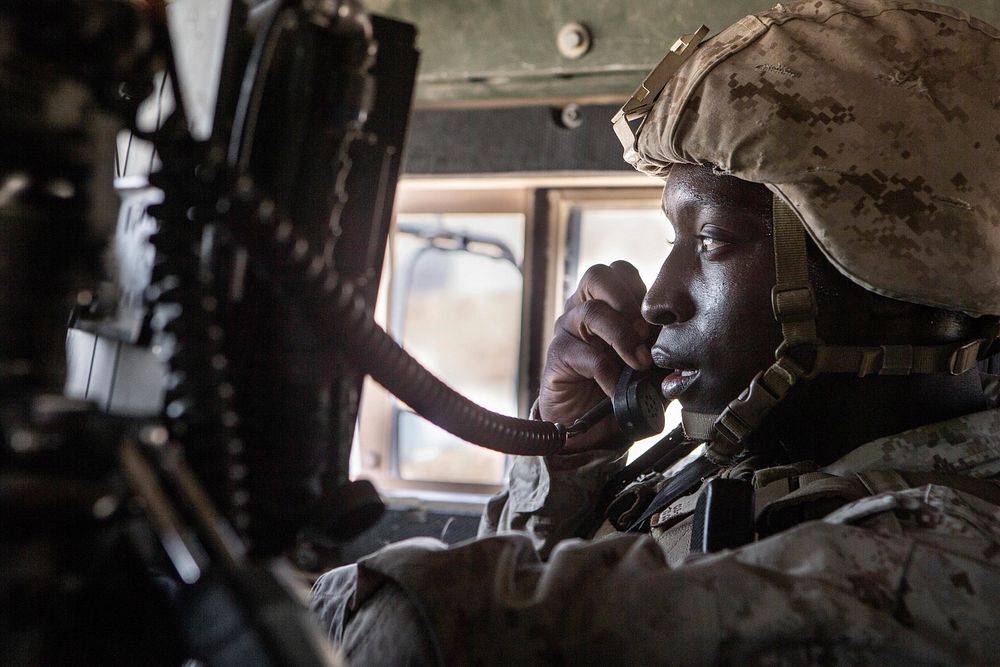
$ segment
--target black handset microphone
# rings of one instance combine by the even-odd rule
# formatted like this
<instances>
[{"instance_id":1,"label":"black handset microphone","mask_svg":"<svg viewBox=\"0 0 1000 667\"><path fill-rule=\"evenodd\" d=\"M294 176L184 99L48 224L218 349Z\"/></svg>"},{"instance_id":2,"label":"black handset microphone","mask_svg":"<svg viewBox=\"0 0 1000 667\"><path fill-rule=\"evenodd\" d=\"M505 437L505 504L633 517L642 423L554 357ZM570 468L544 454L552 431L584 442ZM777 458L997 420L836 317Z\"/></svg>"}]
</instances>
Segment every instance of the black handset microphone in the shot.
<instances>
[{"instance_id":1,"label":"black handset microphone","mask_svg":"<svg viewBox=\"0 0 1000 667\"><path fill-rule=\"evenodd\" d=\"M659 386L670 370L657 368L645 371L638 371L627 366L619 378L613 397L604 399L567 427L567 436L572 437L583 433L610 414L614 414L619 427L625 438L631 442L660 433L665 426L664 401Z\"/></svg>"}]
</instances>

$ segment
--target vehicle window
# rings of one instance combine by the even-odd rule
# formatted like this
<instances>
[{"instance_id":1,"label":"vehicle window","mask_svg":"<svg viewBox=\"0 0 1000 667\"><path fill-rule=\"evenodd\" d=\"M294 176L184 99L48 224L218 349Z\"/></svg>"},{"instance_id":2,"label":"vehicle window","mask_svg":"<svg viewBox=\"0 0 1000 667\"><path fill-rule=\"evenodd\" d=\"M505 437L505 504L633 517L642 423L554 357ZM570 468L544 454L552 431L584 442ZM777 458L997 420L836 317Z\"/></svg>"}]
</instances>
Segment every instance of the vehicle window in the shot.
<instances>
[{"instance_id":1,"label":"vehicle window","mask_svg":"<svg viewBox=\"0 0 1000 667\"><path fill-rule=\"evenodd\" d=\"M444 214L440 215L399 215L395 236L389 319L390 331L403 346L444 381L480 405L505 414L516 414L523 289L524 216L520 214ZM396 400L393 409L393 454L397 475L406 480L499 484L504 476L505 457L499 453L472 446L417 416L405 405Z\"/></svg>"},{"instance_id":2,"label":"vehicle window","mask_svg":"<svg viewBox=\"0 0 1000 667\"><path fill-rule=\"evenodd\" d=\"M580 278L589 267L598 264L610 264L617 260L625 259L635 265L648 289L655 278L673 240L673 229L657 205L643 208L590 208L585 205L578 205L571 208L567 230L567 265L564 289L566 298L574 291Z\"/></svg>"}]
</instances>

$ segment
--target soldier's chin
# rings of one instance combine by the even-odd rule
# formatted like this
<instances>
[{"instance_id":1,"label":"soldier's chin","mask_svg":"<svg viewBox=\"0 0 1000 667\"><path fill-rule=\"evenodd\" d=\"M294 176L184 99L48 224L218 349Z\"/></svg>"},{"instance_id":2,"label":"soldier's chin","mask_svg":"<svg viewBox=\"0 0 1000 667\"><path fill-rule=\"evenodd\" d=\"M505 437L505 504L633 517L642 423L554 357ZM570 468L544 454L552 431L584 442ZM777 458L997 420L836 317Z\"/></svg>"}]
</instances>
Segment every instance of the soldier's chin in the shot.
<instances>
[{"instance_id":1,"label":"soldier's chin","mask_svg":"<svg viewBox=\"0 0 1000 667\"><path fill-rule=\"evenodd\" d=\"M692 386L678 396L676 400L684 411L711 414L720 414L727 406L730 400L716 400L703 396L696 386Z\"/></svg>"}]
</instances>

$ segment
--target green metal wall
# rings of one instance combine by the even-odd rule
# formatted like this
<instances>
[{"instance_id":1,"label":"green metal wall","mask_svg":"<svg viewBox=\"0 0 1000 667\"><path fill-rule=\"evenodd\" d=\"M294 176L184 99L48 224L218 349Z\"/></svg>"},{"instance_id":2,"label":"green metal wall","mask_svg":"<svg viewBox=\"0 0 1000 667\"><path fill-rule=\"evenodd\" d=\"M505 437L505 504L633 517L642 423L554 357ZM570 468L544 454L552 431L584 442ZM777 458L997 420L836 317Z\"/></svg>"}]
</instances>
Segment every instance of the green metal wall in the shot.
<instances>
[{"instance_id":1,"label":"green metal wall","mask_svg":"<svg viewBox=\"0 0 1000 667\"><path fill-rule=\"evenodd\" d=\"M703 22L716 32L745 15L771 6L762 0L368 0L366 4L371 11L415 23L419 31L418 44L423 53L417 95L422 106L540 100L570 101L580 99L608 101L628 95L680 34L694 30ZM556 37L561 27L570 22L584 23L593 33L593 48L579 60L566 59L558 51ZM1000 25L1000 0L955 0L951 3L995 25Z\"/></svg>"}]
</instances>

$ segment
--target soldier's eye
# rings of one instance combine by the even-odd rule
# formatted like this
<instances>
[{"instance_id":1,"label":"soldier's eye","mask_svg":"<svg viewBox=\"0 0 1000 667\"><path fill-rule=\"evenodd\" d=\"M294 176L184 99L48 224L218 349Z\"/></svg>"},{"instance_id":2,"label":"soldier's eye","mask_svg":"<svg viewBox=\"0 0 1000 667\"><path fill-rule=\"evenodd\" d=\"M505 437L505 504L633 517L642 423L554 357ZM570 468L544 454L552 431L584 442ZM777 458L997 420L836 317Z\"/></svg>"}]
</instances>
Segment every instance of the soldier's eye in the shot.
<instances>
[{"instance_id":1,"label":"soldier's eye","mask_svg":"<svg viewBox=\"0 0 1000 667\"><path fill-rule=\"evenodd\" d=\"M709 237L699 237L699 253L703 254L706 253L710 253L728 244L727 242L717 239Z\"/></svg>"}]
</instances>

